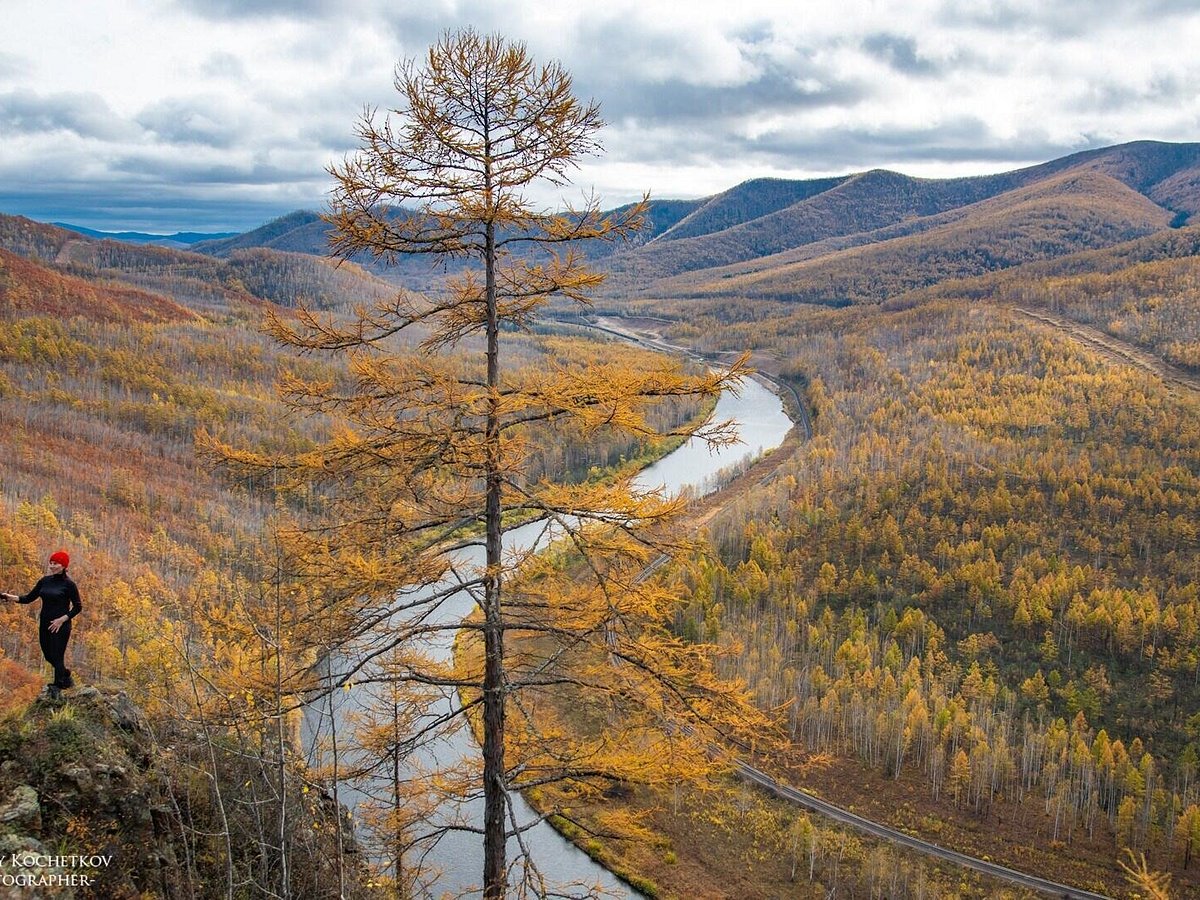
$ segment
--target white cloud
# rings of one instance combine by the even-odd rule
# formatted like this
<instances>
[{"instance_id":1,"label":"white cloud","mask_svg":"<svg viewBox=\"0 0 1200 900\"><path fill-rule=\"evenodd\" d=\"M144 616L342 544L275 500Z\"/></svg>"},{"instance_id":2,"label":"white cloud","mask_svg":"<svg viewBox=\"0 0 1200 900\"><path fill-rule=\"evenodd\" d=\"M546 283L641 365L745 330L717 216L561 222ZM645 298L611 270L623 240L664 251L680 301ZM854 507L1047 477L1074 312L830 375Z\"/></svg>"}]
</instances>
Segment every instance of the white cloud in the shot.
<instances>
[{"instance_id":1,"label":"white cloud","mask_svg":"<svg viewBox=\"0 0 1200 900\"><path fill-rule=\"evenodd\" d=\"M540 0L429 0L420 4L375 0L114 0L108 2L8 0L0 45L0 211L30 214L79 199L82 225L131 209L152 216L153 187L165 198L164 230L229 215L221 227L252 227L249 217L323 202L326 163L352 148L354 121L364 106L388 106L396 59L421 53L442 31L467 25L526 41L537 59L559 59L573 73L579 93L599 99L611 126L604 135L607 156L585 162L578 181L617 203L651 188L657 196L701 196L752 176L832 174L880 166L928 175L991 171L1096 145L1144 138L1184 141L1200 139L1200 69L1190 48L1200 45L1200 12L1191 0L1079 0L1050 4L1029 0L860 0L787 4L772 0L694 0L682 15L676 0L611 0L603 4L545 3Z\"/></svg>"},{"instance_id":2,"label":"white cloud","mask_svg":"<svg viewBox=\"0 0 1200 900\"><path fill-rule=\"evenodd\" d=\"M0 51L0 84L11 80L15 81L29 67L29 61L17 53Z\"/></svg>"}]
</instances>

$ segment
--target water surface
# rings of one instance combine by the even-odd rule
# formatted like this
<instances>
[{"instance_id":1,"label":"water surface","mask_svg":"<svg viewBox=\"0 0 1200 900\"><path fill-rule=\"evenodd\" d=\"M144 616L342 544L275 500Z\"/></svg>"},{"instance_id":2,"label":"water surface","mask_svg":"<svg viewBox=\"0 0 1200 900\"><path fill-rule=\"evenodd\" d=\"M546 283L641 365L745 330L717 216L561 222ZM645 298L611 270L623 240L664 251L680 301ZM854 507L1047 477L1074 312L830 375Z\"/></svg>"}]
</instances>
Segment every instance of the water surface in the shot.
<instances>
[{"instance_id":1,"label":"water surface","mask_svg":"<svg viewBox=\"0 0 1200 900\"><path fill-rule=\"evenodd\" d=\"M747 378L737 395L727 390L719 399L713 416L717 421L736 420L741 442L712 452L701 440L693 439L638 474L637 485L645 489L662 488L672 494L688 489L699 495L713 489L720 472L780 445L791 426L780 399L759 381ZM526 831L523 839L540 874L552 885L588 885L616 898L642 896L597 864L543 821ZM430 875L424 886L430 896L478 896L482 869L482 837L476 833L448 831L426 855L422 866ZM424 773L479 757L479 750L472 734L464 727L418 750L406 764L403 776L419 781ZM371 685L363 684L336 693L333 700L340 733L348 735L351 719L371 702ZM478 827L482 822L483 803L482 799L461 803L443 803L435 813L440 824L462 824ZM474 611L474 600L463 590L443 601L436 610L436 622L455 624ZM527 550L546 540L542 523L535 523L504 533L505 551ZM305 718L308 739L325 738L329 732L327 708L311 708ZM427 717L439 717L459 708L458 693L447 689L424 711ZM428 642L427 652L436 659L448 660L452 654L453 633L447 630ZM338 799L353 811L365 799L362 786L342 785ZM461 551L458 559L464 569L478 569L483 561L482 547ZM522 824L535 822L538 817L519 794L514 797L515 816ZM367 791L388 797L390 781L364 784ZM515 840L509 846L509 859L519 855ZM564 892L581 896L587 892L577 887ZM433 585L426 592L431 593L447 585Z\"/></svg>"}]
</instances>

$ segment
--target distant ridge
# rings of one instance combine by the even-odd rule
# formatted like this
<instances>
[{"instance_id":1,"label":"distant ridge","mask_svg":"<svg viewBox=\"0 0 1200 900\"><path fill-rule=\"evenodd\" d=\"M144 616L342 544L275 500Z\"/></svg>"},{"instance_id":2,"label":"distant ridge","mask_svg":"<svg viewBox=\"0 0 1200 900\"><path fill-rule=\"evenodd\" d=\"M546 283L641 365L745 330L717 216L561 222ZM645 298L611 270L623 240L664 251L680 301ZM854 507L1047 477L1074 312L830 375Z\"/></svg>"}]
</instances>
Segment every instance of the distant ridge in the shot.
<instances>
[{"instance_id":1,"label":"distant ridge","mask_svg":"<svg viewBox=\"0 0 1200 900\"><path fill-rule=\"evenodd\" d=\"M747 182L711 199L692 217L638 252L615 260L612 268L636 273L647 293L674 294L669 285L654 283L660 279L722 267L760 260L838 238L844 243L838 249L895 238L927 229L926 220L1051 179L1071 170L1092 171L1117 180L1170 213L1168 220L1177 227L1200 211L1200 144L1170 144L1145 141L1078 153L1031 167L993 175L946 179L917 178L885 170L872 170L843 178L781 183L767 178ZM707 210L715 210L734 199L745 208L757 206L764 212L715 230L708 224L689 229L689 221L701 221ZM785 187L801 198L782 207L776 201ZM632 286L619 278L623 289Z\"/></svg>"},{"instance_id":2,"label":"distant ridge","mask_svg":"<svg viewBox=\"0 0 1200 900\"><path fill-rule=\"evenodd\" d=\"M262 247L284 251L324 255L329 253L330 228L316 211L298 210L275 219L251 231L218 239L197 242L191 249L213 256L224 257L236 250ZM654 239L673 228L708 201L702 200L652 200L646 213L644 227L637 237L643 243ZM627 210L631 206L627 205L611 211L615 215ZM367 264L366 259L359 262Z\"/></svg>"},{"instance_id":3,"label":"distant ridge","mask_svg":"<svg viewBox=\"0 0 1200 900\"><path fill-rule=\"evenodd\" d=\"M747 181L699 203L698 208L654 239L666 241L700 236L733 227L769 214L838 186L852 176L847 177L798 181L774 178L764 178Z\"/></svg>"},{"instance_id":4,"label":"distant ridge","mask_svg":"<svg viewBox=\"0 0 1200 900\"><path fill-rule=\"evenodd\" d=\"M298 210L275 219L255 229L239 234L216 236L212 239L196 242L192 249L212 256L225 257L237 249L265 248L319 255L328 254L328 229L318 213L310 210Z\"/></svg>"},{"instance_id":5,"label":"distant ridge","mask_svg":"<svg viewBox=\"0 0 1200 900\"><path fill-rule=\"evenodd\" d=\"M110 294L83 292L78 280L94 286L131 289L139 295L125 294L122 299L149 310L160 319L177 313L173 307L157 307L147 298L154 294L201 314L224 314L233 306L268 302L287 307L301 302L325 309L392 296L394 288L352 263L337 264L323 257L259 248L233 250L226 258L215 258L183 249L101 239L20 217L0 214L0 249L39 265L46 273L32 271L10 260L10 268L36 287L42 308L53 300L62 314L72 314L72 306L63 299L77 295L100 318L115 309ZM22 293L10 296L14 303L26 295ZM67 276L75 281L62 281L60 276Z\"/></svg>"},{"instance_id":6,"label":"distant ridge","mask_svg":"<svg viewBox=\"0 0 1200 900\"><path fill-rule=\"evenodd\" d=\"M190 247L193 251L220 258L227 258L238 252L260 248L283 252L329 257L331 228L318 213L310 210L298 210L275 219L253 230L227 238L198 242ZM419 289L429 286L445 274L462 265L462 261L438 262L424 256L402 258L393 266L383 265L365 253L354 257L354 262L377 275ZM631 240L634 246L646 243L667 231L700 207L705 200L652 200L646 212L643 229ZM605 257L624 248L623 244L595 243L588 250L593 258ZM617 216L630 207L626 205L609 212Z\"/></svg>"},{"instance_id":7,"label":"distant ridge","mask_svg":"<svg viewBox=\"0 0 1200 900\"><path fill-rule=\"evenodd\" d=\"M958 209L912 221L907 228L884 229L877 239L854 243L822 242L828 252L803 253L804 248L722 268L701 270L656 282L657 291L666 296L733 297L785 300L839 306L855 303L882 303L903 293L951 279L966 278L1035 261L1117 244L1167 228L1172 214L1111 176L1083 168L1062 173Z\"/></svg>"},{"instance_id":8,"label":"distant ridge","mask_svg":"<svg viewBox=\"0 0 1200 900\"><path fill-rule=\"evenodd\" d=\"M199 242L234 237L238 232L201 233L197 232L179 232L167 235L138 232L134 231L112 232L101 231L67 223L53 222L54 226L95 238L115 240L128 243L147 244L171 247L188 247Z\"/></svg>"},{"instance_id":9,"label":"distant ridge","mask_svg":"<svg viewBox=\"0 0 1200 900\"><path fill-rule=\"evenodd\" d=\"M879 169L828 178L801 180L756 178L698 200L651 200L645 228L629 243L593 244L585 249L610 275L607 290L613 294L664 297L741 297L835 304L886 301L903 291L1071 253L1105 247L1155 232L1200 221L1200 144L1140 141L1073 154L1029 167L991 175L943 179L919 178ZM254 248L328 256L328 226L315 211L296 211L243 234L192 244L195 251L219 257ZM432 285L461 263L437 269L424 258L406 258L387 268L366 257L355 260L382 277L419 289Z\"/></svg>"}]
</instances>

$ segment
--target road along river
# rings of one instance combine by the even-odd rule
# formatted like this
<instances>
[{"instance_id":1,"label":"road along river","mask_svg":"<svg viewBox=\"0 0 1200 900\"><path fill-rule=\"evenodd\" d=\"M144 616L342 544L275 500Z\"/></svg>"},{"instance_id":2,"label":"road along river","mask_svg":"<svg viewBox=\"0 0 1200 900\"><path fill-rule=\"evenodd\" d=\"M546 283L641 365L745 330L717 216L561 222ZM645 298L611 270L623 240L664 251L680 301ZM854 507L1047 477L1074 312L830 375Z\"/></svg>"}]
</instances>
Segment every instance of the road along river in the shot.
<instances>
[{"instance_id":1,"label":"road along river","mask_svg":"<svg viewBox=\"0 0 1200 900\"><path fill-rule=\"evenodd\" d=\"M718 399L713 418L738 422L740 443L712 452L699 441L688 442L644 470L636 479L640 488L662 487L674 494L686 488L699 496L716 488L721 473L781 444L793 425L779 397L753 377L745 381L737 395L727 391ZM513 796L513 818L522 825L532 825L521 837L540 876L561 896L583 896L597 888L607 896L634 897L641 896L596 863L537 816L520 795ZM424 853L419 865L423 873L418 896L478 896L482 870L482 838L477 832L449 830ZM304 733L306 745L323 747L318 754L328 764L331 714L337 719L339 740L345 746L354 720L379 701L381 686L370 684L370 665L355 675L348 690L337 690L329 700L323 700L305 710ZM464 727L419 748L401 764L400 777L418 784L429 772L448 769L479 757L479 749L462 716ZM382 776L374 782L341 783L337 798L362 822L361 807L370 795L385 799L391 796L391 778ZM482 798L464 803L441 803L433 813L434 825L478 828L482 822ZM475 603L464 590L437 604L437 624L456 624L474 611ZM505 551L518 551L537 547L545 528L538 522L505 532ZM446 688L423 713L422 722L432 722L460 708L457 692ZM453 654L453 631L448 629L438 633L423 650L433 658L447 661ZM482 567L482 548L472 548L459 554L460 573ZM338 672L350 669L349 661L343 658L330 663ZM520 853L516 839L511 840L508 855L511 860ZM356 754L343 750L342 768ZM446 584L431 586L430 591L445 590ZM418 860L405 860L410 867Z\"/></svg>"}]
</instances>

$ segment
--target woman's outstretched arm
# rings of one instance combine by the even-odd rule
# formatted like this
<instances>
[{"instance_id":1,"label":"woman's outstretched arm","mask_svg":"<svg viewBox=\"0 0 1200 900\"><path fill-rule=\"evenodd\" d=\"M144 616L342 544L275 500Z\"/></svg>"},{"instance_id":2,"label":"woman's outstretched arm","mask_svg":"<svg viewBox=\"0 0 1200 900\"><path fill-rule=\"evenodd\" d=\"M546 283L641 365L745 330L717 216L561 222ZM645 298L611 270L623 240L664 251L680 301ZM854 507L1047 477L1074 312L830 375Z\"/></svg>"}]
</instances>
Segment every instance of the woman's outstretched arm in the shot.
<instances>
[{"instance_id":1,"label":"woman's outstretched arm","mask_svg":"<svg viewBox=\"0 0 1200 900\"><path fill-rule=\"evenodd\" d=\"M0 593L0 598L9 601L15 601L19 603L26 604L30 603L39 598L41 594L42 579L39 579L30 592L26 594L22 595L11 593ZM78 604L78 596L76 590L76 596L75 603Z\"/></svg>"}]
</instances>

